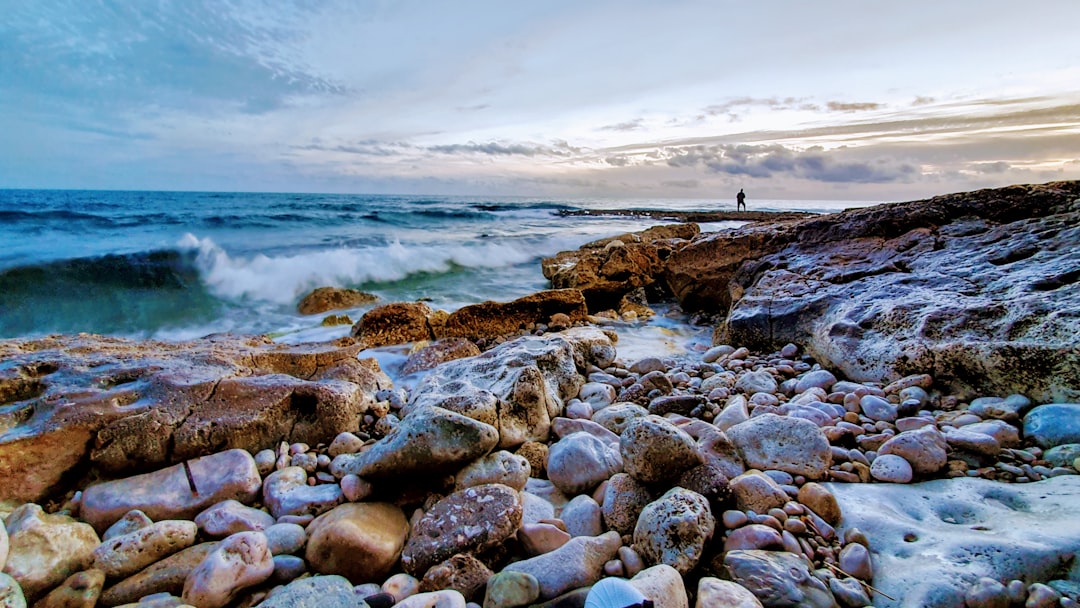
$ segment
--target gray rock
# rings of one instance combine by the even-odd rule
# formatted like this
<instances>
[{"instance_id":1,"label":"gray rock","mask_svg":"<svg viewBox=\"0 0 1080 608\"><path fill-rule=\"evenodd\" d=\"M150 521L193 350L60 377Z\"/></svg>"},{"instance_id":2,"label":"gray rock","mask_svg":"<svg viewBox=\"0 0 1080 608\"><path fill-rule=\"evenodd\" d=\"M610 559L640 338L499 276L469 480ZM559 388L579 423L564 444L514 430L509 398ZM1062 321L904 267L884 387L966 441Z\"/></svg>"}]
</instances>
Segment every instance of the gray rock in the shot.
<instances>
[{"instance_id":1,"label":"gray rock","mask_svg":"<svg viewBox=\"0 0 1080 608\"><path fill-rule=\"evenodd\" d=\"M878 421L893 422L897 419L898 415L896 406L881 398L874 395L865 395L860 400L859 404L864 415L873 420Z\"/></svg>"},{"instance_id":2,"label":"gray rock","mask_svg":"<svg viewBox=\"0 0 1080 608\"><path fill-rule=\"evenodd\" d=\"M686 574L695 567L700 559L706 544L712 537L715 527L715 522L708 501L697 493L677 487L670 490L657 500L646 506L639 517L633 533L635 549L649 563L670 565L681 574Z\"/></svg>"},{"instance_id":3,"label":"gray rock","mask_svg":"<svg viewBox=\"0 0 1080 608\"><path fill-rule=\"evenodd\" d=\"M1043 458L1049 462L1051 467L1071 467L1078 457L1080 459L1080 443L1072 443L1056 446L1048 450L1044 453Z\"/></svg>"},{"instance_id":4,"label":"gray rock","mask_svg":"<svg viewBox=\"0 0 1080 608\"><path fill-rule=\"evenodd\" d=\"M652 496L646 487L624 472L612 476L605 489L605 495L601 507L603 519L609 529L617 531L621 535L632 534L642 510L652 501Z\"/></svg>"},{"instance_id":5,"label":"gray rock","mask_svg":"<svg viewBox=\"0 0 1080 608\"><path fill-rule=\"evenodd\" d=\"M263 499L273 518L278 519L287 515L320 515L345 501L340 487L336 484L307 485L307 472L299 467L287 467L273 473L267 478L263 487Z\"/></svg>"},{"instance_id":6,"label":"gray rock","mask_svg":"<svg viewBox=\"0 0 1080 608\"><path fill-rule=\"evenodd\" d=\"M1025 395L1015 394L1006 398L994 397L983 397L972 400L968 407L969 411L976 414L985 419L997 419L1009 422L1016 422L1032 408L1032 403Z\"/></svg>"},{"instance_id":7,"label":"gray rock","mask_svg":"<svg viewBox=\"0 0 1080 608\"><path fill-rule=\"evenodd\" d=\"M1080 403L1054 403L1035 407L1024 418L1023 428L1025 437L1045 449L1060 445L1075 443L1080 443Z\"/></svg>"},{"instance_id":8,"label":"gray rock","mask_svg":"<svg viewBox=\"0 0 1080 608\"><path fill-rule=\"evenodd\" d=\"M819 427L810 421L771 414L765 414L729 428L725 433L736 446L748 466L759 469L776 469L795 475L802 475L810 479L821 479L826 475L832 460L829 441Z\"/></svg>"},{"instance_id":9,"label":"gray rock","mask_svg":"<svg viewBox=\"0 0 1080 608\"><path fill-rule=\"evenodd\" d=\"M675 479L682 473L701 464L703 459L693 438L685 432L661 417L651 415L630 422L621 434L619 447L625 472L642 483L649 484Z\"/></svg>"},{"instance_id":10,"label":"gray rock","mask_svg":"<svg viewBox=\"0 0 1080 608\"><path fill-rule=\"evenodd\" d=\"M874 569L873 586L899 601L891 601L880 595L875 596L876 607L963 605L965 592L982 576L1001 581L1017 579L1049 580L1062 568L1064 556L1080 552L1080 476L1066 475L1031 484L1006 484L980 479L960 478L905 485L827 483L838 499L845 517L838 531L844 533L851 529L873 530L871 552Z\"/></svg>"},{"instance_id":11,"label":"gray rock","mask_svg":"<svg viewBox=\"0 0 1080 608\"><path fill-rule=\"evenodd\" d=\"M619 402L611 405L593 414L592 421L598 423L619 436L627 425L634 419L644 417L648 415L648 410L642 406L629 402Z\"/></svg>"},{"instance_id":12,"label":"gray rock","mask_svg":"<svg viewBox=\"0 0 1080 608\"><path fill-rule=\"evenodd\" d=\"M525 572L504 571L496 574L488 580L483 608L509 608L528 605L536 601L540 595L539 583L535 577Z\"/></svg>"},{"instance_id":13,"label":"gray rock","mask_svg":"<svg viewBox=\"0 0 1080 608\"><path fill-rule=\"evenodd\" d=\"M875 479L879 481L891 483L909 483L913 477L913 471L910 463L901 456L890 454L884 454L877 457L871 465L870 470L871 476Z\"/></svg>"},{"instance_id":14,"label":"gray rock","mask_svg":"<svg viewBox=\"0 0 1080 608\"><path fill-rule=\"evenodd\" d=\"M739 377L735 384L736 389L748 395L760 392L769 393L775 393L778 388L778 384L775 378L768 372L760 371L758 372L748 372Z\"/></svg>"},{"instance_id":15,"label":"gray rock","mask_svg":"<svg viewBox=\"0 0 1080 608\"><path fill-rule=\"evenodd\" d=\"M360 454L341 454L331 463L331 471L338 479L347 474L354 474L369 480L393 480L411 476L429 476L453 472L491 451L500 439L494 426L439 407L422 407L414 409L387 435Z\"/></svg>"},{"instance_id":16,"label":"gray rock","mask_svg":"<svg viewBox=\"0 0 1080 608\"><path fill-rule=\"evenodd\" d=\"M269 527L263 531L267 538L270 551L273 555L292 554L303 548L307 540L307 533L304 528L294 523L280 523Z\"/></svg>"},{"instance_id":17,"label":"gray rock","mask_svg":"<svg viewBox=\"0 0 1080 608\"><path fill-rule=\"evenodd\" d=\"M212 506L198 515L194 521L204 533L210 536L219 538L243 531L264 530L275 524L275 518L268 513L242 504L234 500L227 500Z\"/></svg>"},{"instance_id":18,"label":"gray rock","mask_svg":"<svg viewBox=\"0 0 1080 608\"><path fill-rule=\"evenodd\" d=\"M821 581L814 577L805 558L786 552L751 550L738 550L725 553L723 564L733 581L745 587L759 599L765 607L836 608L836 603L831 592Z\"/></svg>"},{"instance_id":19,"label":"gray rock","mask_svg":"<svg viewBox=\"0 0 1080 608\"><path fill-rule=\"evenodd\" d=\"M578 495L562 508L561 517L570 536L598 536L604 531L603 527L601 507L590 495Z\"/></svg>"},{"instance_id":20,"label":"gray rock","mask_svg":"<svg viewBox=\"0 0 1080 608\"><path fill-rule=\"evenodd\" d=\"M871 605L871 601L866 591L858 580L853 578L847 578L841 579L836 577L829 579L829 587L835 598L840 605L845 608L863 608Z\"/></svg>"},{"instance_id":21,"label":"gray rock","mask_svg":"<svg viewBox=\"0 0 1080 608\"><path fill-rule=\"evenodd\" d=\"M548 477L561 492L570 495L589 492L602 482L623 469L624 463L617 447L607 444L587 432L576 432L565 437L550 446L548 461Z\"/></svg>"},{"instance_id":22,"label":"gray rock","mask_svg":"<svg viewBox=\"0 0 1080 608\"><path fill-rule=\"evenodd\" d=\"M330 576L319 576L296 580L277 590L260 604L260 608L366 608L366 605L354 591L353 585L344 577L332 575Z\"/></svg>"},{"instance_id":23,"label":"gray rock","mask_svg":"<svg viewBox=\"0 0 1080 608\"><path fill-rule=\"evenodd\" d=\"M823 389L827 391L837 382L835 375L830 371L822 369L818 369L805 373L799 377L795 389L797 393L802 393L814 387Z\"/></svg>"},{"instance_id":24,"label":"gray rock","mask_svg":"<svg viewBox=\"0 0 1080 608\"><path fill-rule=\"evenodd\" d=\"M611 531L597 537L575 537L555 551L507 565L502 572L522 572L533 575L537 580L540 588L540 599L550 599L570 590L591 585L602 577L604 564L614 558L621 544L621 539L617 532Z\"/></svg>"},{"instance_id":25,"label":"gray rock","mask_svg":"<svg viewBox=\"0 0 1080 608\"><path fill-rule=\"evenodd\" d=\"M981 576L967 592L964 599L965 606L969 608L1009 608L1010 602L1006 586L994 579Z\"/></svg>"},{"instance_id":26,"label":"gray rock","mask_svg":"<svg viewBox=\"0 0 1080 608\"><path fill-rule=\"evenodd\" d=\"M903 457L911 466L914 473L920 475L927 475L935 473L945 467L947 462L946 441L944 436L934 427L924 427L915 430L902 432L887 440L878 451L879 455L892 454Z\"/></svg>"}]
</instances>

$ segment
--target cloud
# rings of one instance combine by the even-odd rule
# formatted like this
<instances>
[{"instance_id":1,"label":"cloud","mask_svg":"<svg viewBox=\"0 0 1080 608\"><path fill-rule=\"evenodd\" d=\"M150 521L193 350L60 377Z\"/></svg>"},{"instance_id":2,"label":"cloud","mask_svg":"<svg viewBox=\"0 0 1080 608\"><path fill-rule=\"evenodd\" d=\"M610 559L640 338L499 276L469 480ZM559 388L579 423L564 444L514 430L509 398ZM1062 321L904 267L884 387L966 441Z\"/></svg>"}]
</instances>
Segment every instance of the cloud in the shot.
<instances>
[{"instance_id":1,"label":"cloud","mask_svg":"<svg viewBox=\"0 0 1080 608\"><path fill-rule=\"evenodd\" d=\"M914 106L923 106L932 104L935 102L935 98L926 96L916 96L911 105Z\"/></svg>"},{"instance_id":2,"label":"cloud","mask_svg":"<svg viewBox=\"0 0 1080 608\"><path fill-rule=\"evenodd\" d=\"M605 158L604 160L607 164L618 167L623 167L628 166L631 162L630 157L625 155L618 155L616 156L610 156Z\"/></svg>"},{"instance_id":3,"label":"cloud","mask_svg":"<svg viewBox=\"0 0 1080 608\"><path fill-rule=\"evenodd\" d=\"M630 131L641 130L643 127L643 119L639 118L633 120L600 127L599 130L604 131Z\"/></svg>"},{"instance_id":4,"label":"cloud","mask_svg":"<svg viewBox=\"0 0 1080 608\"><path fill-rule=\"evenodd\" d=\"M873 102L846 102L830 101L826 103L826 108L832 112L850 112L876 110L883 108L884 104Z\"/></svg>"},{"instance_id":5,"label":"cloud","mask_svg":"<svg viewBox=\"0 0 1080 608\"><path fill-rule=\"evenodd\" d=\"M512 143L492 142L482 143L470 142L463 144L447 144L427 146L425 150L439 154L460 155L515 156L524 156L528 157L543 156L570 157L580 152L581 148L570 146L566 141L556 141L549 145L543 145L520 143Z\"/></svg>"},{"instance_id":6,"label":"cloud","mask_svg":"<svg viewBox=\"0 0 1080 608\"><path fill-rule=\"evenodd\" d=\"M700 187L700 181L695 179L689 179L685 180L665 180L660 182L661 186L670 188L689 189L696 189Z\"/></svg>"},{"instance_id":7,"label":"cloud","mask_svg":"<svg viewBox=\"0 0 1080 608\"><path fill-rule=\"evenodd\" d=\"M764 145L729 145L676 147L667 149L669 156L667 164L672 167L691 167L704 166L709 172L757 178L770 178L776 176L785 176L824 182L859 183L886 183L909 179L917 173L916 168L910 164L884 158L855 161L841 161L818 147L802 150L792 149L779 144Z\"/></svg>"}]
</instances>

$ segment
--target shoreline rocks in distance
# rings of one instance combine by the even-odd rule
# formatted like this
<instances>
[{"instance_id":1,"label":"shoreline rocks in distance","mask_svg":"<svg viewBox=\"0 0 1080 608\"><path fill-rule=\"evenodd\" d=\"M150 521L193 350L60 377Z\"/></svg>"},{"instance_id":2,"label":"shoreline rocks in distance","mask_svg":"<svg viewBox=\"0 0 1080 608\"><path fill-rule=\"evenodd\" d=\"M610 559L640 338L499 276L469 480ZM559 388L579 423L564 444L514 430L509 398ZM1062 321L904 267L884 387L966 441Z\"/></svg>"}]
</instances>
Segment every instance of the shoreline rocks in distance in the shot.
<instances>
[{"instance_id":1,"label":"shoreline rocks in distance","mask_svg":"<svg viewBox=\"0 0 1080 608\"><path fill-rule=\"evenodd\" d=\"M307 315L319 314L330 311L357 307L375 303L380 299L376 295L348 288L326 287L319 287L303 297L297 305L297 309L300 314Z\"/></svg>"}]
</instances>

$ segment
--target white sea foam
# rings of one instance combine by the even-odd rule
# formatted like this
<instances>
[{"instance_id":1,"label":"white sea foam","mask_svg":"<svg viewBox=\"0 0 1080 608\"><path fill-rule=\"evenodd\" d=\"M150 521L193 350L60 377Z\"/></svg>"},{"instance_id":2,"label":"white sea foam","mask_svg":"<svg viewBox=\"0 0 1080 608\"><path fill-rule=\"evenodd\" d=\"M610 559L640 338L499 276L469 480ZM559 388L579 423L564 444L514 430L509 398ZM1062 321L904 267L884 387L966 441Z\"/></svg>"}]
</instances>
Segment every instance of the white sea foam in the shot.
<instances>
[{"instance_id":1,"label":"white sea foam","mask_svg":"<svg viewBox=\"0 0 1080 608\"><path fill-rule=\"evenodd\" d=\"M178 247L197 251L196 264L207 287L215 296L231 300L264 301L289 305L299 296L316 287L330 285L334 286L357 285L367 282L392 282L419 273L441 273L450 271L453 265L472 268L501 268L526 263L559 250L563 239L553 239L537 246L521 242L494 241L436 245L406 245L396 241L381 247L338 248L280 256L255 255L250 257L233 256L208 238L200 238L188 233L178 243Z\"/></svg>"}]
</instances>

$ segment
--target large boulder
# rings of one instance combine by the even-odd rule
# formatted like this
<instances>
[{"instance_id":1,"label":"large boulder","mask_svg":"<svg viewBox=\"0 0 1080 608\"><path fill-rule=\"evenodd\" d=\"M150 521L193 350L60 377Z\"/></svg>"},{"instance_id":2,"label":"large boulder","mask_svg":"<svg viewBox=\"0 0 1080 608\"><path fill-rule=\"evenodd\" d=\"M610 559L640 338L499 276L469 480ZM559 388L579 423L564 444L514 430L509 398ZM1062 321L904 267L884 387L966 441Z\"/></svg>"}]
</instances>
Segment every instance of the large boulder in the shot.
<instances>
[{"instance_id":1,"label":"large boulder","mask_svg":"<svg viewBox=\"0 0 1080 608\"><path fill-rule=\"evenodd\" d=\"M1031 410L1025 417L1023 423L1024 434L1026 438L1034 442L1044 449L1062 445L1080 443L1080 403L1054 403L1039 406Z\"/></svg>"},{"instance_id":2,"label":"large boulder","mask_svg":"<svg viewBox=\"0 0 1080 608\"><path fill-rule=\"evenodd\" d=\"M621 235L588 243L575 251L565 251L542 261L543 274L555 289L571 288L581 290L590 310L597 311L619 307L621 297L637 289L653 286L661 275L664 261L672 251L700 232L696 224L661 225L638 233Z\"/></svg>"},{"instance_id":3,"label":"large boulder","mask_svg":"<svg viewBox=\"0 0 1080 608\"><path fill-rule=\"evenodd\" d=\"M874 605L884 608L904 606L963 606L965 593L981 576L999 580L1047 581L1058 577L1069 568L1080 549L1080 476L1064 475L1036 483L1010 484L971 478L943 479L908 485L827 483L845 514L838 532L842 534L851 528L872 532L870 546L874 577L872 584L882 592L874 595Z\"/></svg>"},{"instance_id":4,"label":"large boulder","mask_svg":"<svg viewBox=\"0 0 1080 608\"><path fill-rule=\"evenodd\" d=\"M1038 401L1080 399L1080 352L1075 347L1080 328L1080 290L1075 243L1080 242L1080 182L1072 181L952 194L921 201L884 205L789 223L757 225L705 235L671 255L666 266L666 279L685 309L728 313L715 338L721 342L772 350L789 342L800 344L825 367L838 370L851 380L895 379L911 373L930 373L938 385L964 394L1024 394Z\"/></svg>"},{"instance_id":5,"label":"large boulder","mask_svg":"<svg viewBox=\"0 0 1080 608\"><path fill-rule=\"evenodd\" d=\"M378 300L378 296L353 289L329 287L321 287L314 290L301 299L297 307L299 314L310 315L318 314L332 310L337 310L356 307L374 303Z\"/></svg>"},{"instance_id":6,"label":"large boulder","mask_svg":"<svg viewBox=\"0 0 1080 608\"><path fill-rule=\"evenodd\" d=\"M745 463L752 468L781 470L794 475L802 475L810 479L821 479L825 477L831 464L832 456L828 439L816 424L806 419L770 414L757 416L729 428L726 434L738 449Z\"/></svg>"},{"instance_id":7,"label":"large boulder","mask_svg":"<svg viewBox=\"0 0 1080 608\"><path fill-rule=\"evenodd\" d=\"M539 323L547 324L553 315L565 314L572 325L585 322L588 313L584 297L580 291L575 289L559 289L538 292L506 303L490 301L464 307L450 314L443 325L433 327L437 338L458 337L473 339L489 339L518 333L532 325Z\"/></svg>"},{"instance_id":8,"label":"large boulder","mask_svg":"<svg viewBox=\"0 0 1080 608\"><path fill-rule=\"evenodd\" d=\"M605 367L614 359L615 349L609 337L595 328L576 328L542 337L525 336L506 343L477 356L445 363L426 375L413 391L405 413L435 405L453 411L498 428L500 448L513 448L529 440L544 441L548 436L552 418L561 414L565 401L577 395L585 380L582 375L590 365Z\"/></svg>"},{"instance_id":9,"label":"large boulder","mask_svg":"<svg viewBox=\"0 0 1080 608\"><path fill-rule=\"evenodd\" d=\"M348 340L316 345L278 345L263 337L245 338L217 335L190 342L137 341L84 334L36 339L0 341L0 400L7 422L0 427L0 500L39 501L68 490L77 477L67 473L95 467L107 475L129 475L237 447L253 451L281 442L327 443L344 430L355 430L355 422L374 404L373 393L392 384L373 359L357 360L360 347Z\"/></svg>"},{"instance_id":10,"label":"large boulder","mask_svg":"<svg viewBox=\"0 0 1080 608\"><path fill-rule=\"evenodd\" d=\"M351 335L358 339L365 348L373 348L390 345L429 340L434 337L430 321L435 312L424 302L395 302L375 307L364 314L351 330Z\"/></svg>"},{"instance_id":11,"label":"large boulder","mask_svg":"<svg viewBox=\"0 0 1080 608\"><path fill-rule=\"evenodd\" d=\"M100 545L99 537L91 526L60 514L47 514L37 504L27 503L16 509L6 518L6 527L10 537L9 555L3 571L17 581L27 599L32 602L73 574L88 568L93 561L95 549Z\"/></svg>"}]
</instances>

